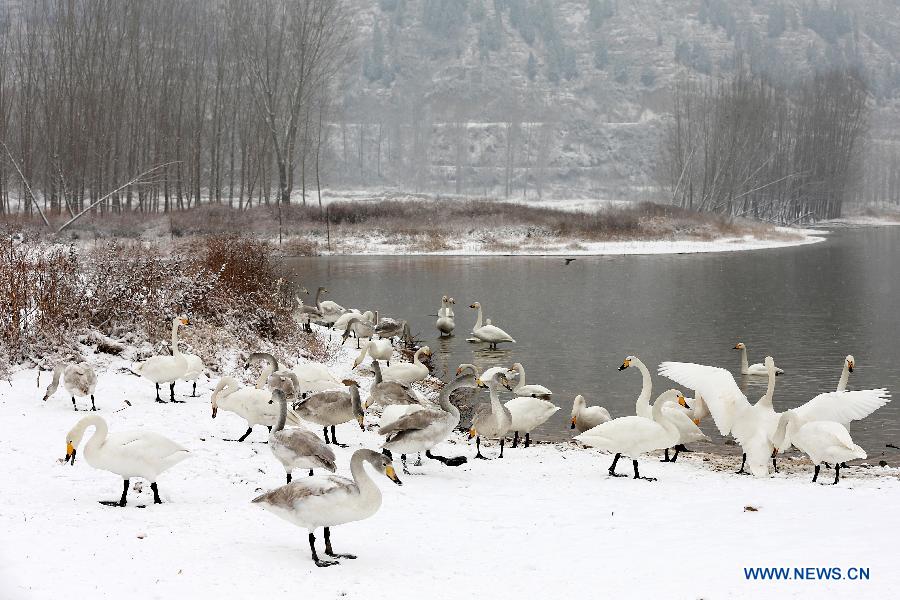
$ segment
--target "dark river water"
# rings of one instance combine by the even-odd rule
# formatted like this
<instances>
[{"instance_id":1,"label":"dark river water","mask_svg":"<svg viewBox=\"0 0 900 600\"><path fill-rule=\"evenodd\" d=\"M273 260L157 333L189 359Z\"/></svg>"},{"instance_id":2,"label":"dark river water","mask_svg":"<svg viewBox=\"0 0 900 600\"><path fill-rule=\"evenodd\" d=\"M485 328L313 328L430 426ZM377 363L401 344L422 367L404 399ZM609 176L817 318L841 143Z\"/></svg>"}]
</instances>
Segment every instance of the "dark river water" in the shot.
<instances>
[{"instance_id":1,"label":"dark river water","mask_svg":"<svg viewBox=\"0 0 900 600\"><path fill-rule=\"evenodd\" d=\"M846 354L853 354L857 364L848 389L883 387L900 392L900 227L835 230L824 243L792 248L711 254L580 257L566 267L560 257L327 257L287 259L286 269L312 291L321 284L331 290L327 297L348 306L409 320L413 333L434 350L435 375L448 380L459 363L470 362L486 367L522 362L529 382L542 384L554 391L553 402L563 408L534 435L542 439L569 439L568 421L574 395L583 394L590 404L604 405L614 417L633 414L642 379L637 369L617 370L627 354L639 356L653 373L653 398L674 384L655 374L657 365L664 360L690 361L729 368L752 402L765 393L765 381L743 381L739 373L740 351L731 350L738 340L747 343L751 364L771 354L786 374L777 378L775 410L784 411L836 386ZM900 400L896 400L848 429L873 459L885 453L885 443L900 444ZM497 350L464 341L477 318L469 303L480 301L487 316L518 340ZM456 298L456 336L439 341L434 316L445 293ZM715 428L710 419L702 427L710 435Z\"/></svg>"}]
</instances>

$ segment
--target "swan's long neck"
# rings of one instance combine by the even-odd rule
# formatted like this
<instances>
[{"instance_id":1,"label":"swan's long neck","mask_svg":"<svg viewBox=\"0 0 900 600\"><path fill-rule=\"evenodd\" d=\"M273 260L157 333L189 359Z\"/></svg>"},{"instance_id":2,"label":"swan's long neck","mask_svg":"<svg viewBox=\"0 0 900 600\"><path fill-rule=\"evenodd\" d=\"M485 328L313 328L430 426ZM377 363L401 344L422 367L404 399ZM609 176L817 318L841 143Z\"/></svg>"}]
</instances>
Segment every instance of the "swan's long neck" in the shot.
<instances>
[{"instance_id":1,"label":"swan's long neck","mask_svg":"<svg viewBox=\"0 0 900 600\"><path fill-rule=\"evenodd\" d=\"M258 378L255 383L255 387L258 389L264 389L266 383L271 374L275 371L275 367L272 363L267 361L266 366L262 370Z\"/></svg>"},{"instance_id":2,"label":"swan's long neck","mask_svg":"<svg viewBox=\"0 0 900 600\"><path fill-rule=\"evenodd\" d=\"M793 411L787 411L781 415L775 432L771 440L774 447L780 451L786 450L785 446L786 446L785 440L790 430L793 431L796 427L798 419Z\"/></svg>"},{"instance_id":3,"label":"swan's long neck","mask_svg":"<svg viewBox=\"0 0 900 600\"><path fill-rule=\"evenodd\" d=\"M636 402L636 414L639 416L648 416L651 414L650 401L652 390L652 382L650 372L642 362L638 358L632 361L638 368L642 375L642 390Z\"/></svg>"},{"instance_id":4,"label":"swan's long neck","mask_svg":"<svg viewBox=\"0 0 900 600\"><path fill-rule=\"evenodd\" d=\"M379 361L373 361L373 366L375 378L374 384L379 384L383 382L381 369Z\"/></svg>"},{"instance_id":5,"label":"swan's long neck","mask_svg":"<svg viewBox=\"0 0 900 600\"><path fill-rule=\"evenodd\" d=\"M524 368L521 364L517 363L515 368L519 375L518 384L515 388L520 388L525 387L526 383L526 377Z\"/></svg>"},{"instance_id":6,"label":"swan's long neck","mask_svg":"<svg viewBox=\"0 0 900 600\"><path fill-rule=\"evenodd\" d=\"M174 319L173 321L171 335L171 341L173 356L179 357L183 356L181 352L178 345L178 328L180 323L180 319Z\"/></svg>"},{"instance_id":7,"label":"swan's long neck","mask_svg":"<svg viewBox=\"0 0 900 600\"><path fill-rule=\"evenodd\" d=\"M414 353L414 358L413 363L417 366L422 366L420 359L422 352L423 354L424 348L421 348Z\"/></svg>"},{"instance_id":8,"label":"swan's long neck","mask_svg":"<svg viewBox=\"0 0 900 600\"><path fill-rule=\"evenodd\" d=\"M450 413L454 418L458 419L460 415L459 409L450 402L450 397L453 392L459 388L474 385L474 377L470 375L461 377L449 383L442 388L439 398L439 404L444 411Z\"/></svg>"},{"instance_id":9,"label":"swan's long neck","mask_svg":"<svg viewBox=\"0 0 900 600\"><path fill-rule=\"evenodd\" d=\"M480 329L482 326L482 310L480 304L477 310L477 319L475 324L474 329Z\"/></svg>"},{"instance_id":10,"label":"swan's long neck","mask_svg":"<svg viewBox=\"0 0 900 600\"><path fill-rule=\"evenodd\" d=\"M847 362L845 361L843 369L836 391L841 392L845 391L849 381L849 368ZM56 376L54 372L54 383L56 380Z\"/></svg>"},{"instance_id":11,"label":"swan's long neck","mask_svg":"<svg viewBox=\"0 0 900 600\"><path fill-rule=\"evenodd\" d=\"M76 449L79 445L87 428L94 426L95 430L85 447L85 456L92 454L102 446L108 435L108 427L106 421L98 415L91 415L81 419L74 429L71 442Z\"/></svg>"},{"instance_id":12,"label":"swan's long neck","mask_svg":"<svg viewBox=\"0 0 900 600\"><path fill-rule=\"evenodd\" d=\"M279 402L280 405L279 416L277 421L271 432L273 434L282 430L285 426L287 411L287 400L284 395L280 390L273 390L272 395L273 399Z\"/></svg>"},{"instance_id":13,"label":"swan's long neck","mask_svg":"<svg viewBox=\"0 0 900 600\"><path fill-rule=\"evenodd\" d=\"M47 387L44 399L46 400L50 396L55 393L58 388L60 378L64 371L64 364L57 364L53 371L53 377L51 382L49 386Z\"/></svg>"},{"instance_id":14,"label":"swan's long neck","mask_svg":"<svg viewBox=\"0 0 900 600\"><path fill-rule=\"evenodd\" d=\"M489 388L491 405L492 409L492 413L499 419L503 411L503 407L500 402L498 390L496 385L491 385Z\"/></svg>"},{"instance_id":15,"label":"swan's long neck","mask_svg":"<svg viewBox=\"0 0 900 600\"><path fill-rule=\"evenodd\" d=\"M221 378L219 381L211 396L211 405L214 409L218 407L219 400L226 398L237 389L237 382L231 378Z\"/></svg>"},{"instance_id":16,"label":"swan's long neck","mask_svg":"<svg viewBox=\"0 0 900 600\"><path fill-rule=\"evenodd\" d=\"M365 470L364 463L371 460L364 452L358 451L352 456L350 469L354 481L360 491L360 495L364 502L380 502L381 497L381 493L378 487Z\"/></svg>"},{"instance_id":17,"label":"swan's long neck","mask_svg":"<svg viewBox=\"0 0 900 600\"><path fill-rule=\"evenodd\" d=\"M766 394L756 403L769 408L773 408L773 402L775 383L776 377L774 368L768 368L768 382Z\"/></svg>"},{"instance_id":18,"label":"swan's long neck","mask_svg":"<svg viewBox=\"0 0 900 600\"><path fill-rule=\"evenodd\" d=\"M318 310L321 312L321 306L320 299L322 291L323 291L321 287L316 290L318 291L317 292L315 298L315 304Z\"/></svg>"},{"instance_id":19,"label":"swan's long neck","mask_svg":"<svg viewBox=\"0 0 900 600\"><path fill-rule=\"evenodd\" d=\"M741 372L744 373L748 372L749 366L746 346L741 349Z\"/></svg>"},{"instance_id":20,"label":"swan's long neck","mask_svg":"<svg viewBox=\"0 0 900 600\"><path fill-rule=\"evenodd\" d=\"M673 394L666 393L659 396L653 404L650 410L650 416L652 420L661 425L666 430L668 434L673 435L677 438L680 436L676 425L668 419L664 417L662 410L663 405L666 401L673 400L677 397Z\"/></svg>"}]
</instances>

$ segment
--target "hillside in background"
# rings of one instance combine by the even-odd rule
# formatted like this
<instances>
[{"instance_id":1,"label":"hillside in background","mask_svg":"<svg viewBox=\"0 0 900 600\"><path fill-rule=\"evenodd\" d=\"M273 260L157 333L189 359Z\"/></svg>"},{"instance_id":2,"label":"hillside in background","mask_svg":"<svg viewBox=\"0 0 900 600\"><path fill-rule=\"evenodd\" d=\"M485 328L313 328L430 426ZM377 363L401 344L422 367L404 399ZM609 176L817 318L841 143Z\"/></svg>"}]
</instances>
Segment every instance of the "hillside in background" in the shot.
<instances>
[{"instance_id":1,"label":"hillside in background","mask_svg":"<svg viewBox=\"0 0 900 600\"><path fill-rule=\"evenodd\" d=\"M519 197L639 197L652 193L659 138L668 113L671 84L685 76L704 78L727 76L740 64L785 86L821 69L855 66L864 72L871 92L870 146L879 149L894 142L900 119L900 6L891 0L758 0L754 1L722 0L354 0L359 61L348 69L330 135L329 184L356 186L396 186L412 191Z\"/></svg>"}]
</instances>

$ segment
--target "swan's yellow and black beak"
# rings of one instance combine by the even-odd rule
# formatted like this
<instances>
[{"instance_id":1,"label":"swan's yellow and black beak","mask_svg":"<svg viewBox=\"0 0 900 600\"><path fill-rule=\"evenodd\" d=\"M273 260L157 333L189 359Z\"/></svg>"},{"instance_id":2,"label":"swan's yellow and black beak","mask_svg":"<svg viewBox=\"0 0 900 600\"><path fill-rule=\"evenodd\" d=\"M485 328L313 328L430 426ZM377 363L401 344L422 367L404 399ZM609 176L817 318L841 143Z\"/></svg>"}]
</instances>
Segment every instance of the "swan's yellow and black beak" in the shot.
<instances>
[{"instance_id":1,"label":"swan's yellow and black beak","mask_svg":"<svg viewBox=\"0 0 900 600\"><path fill-rule=\"evenodd\" d=\"M680 394L678 396L678 404L686 408L690 408L686 402L686 400L684 396Z\"/></svg>"},{"instance_id":2,"label":"swan's yellow and black beak","mask_svg":"<svg viewBox=\"0 0 900 600\"><path fill-rule=\"evenodd\" d=\"M402 485L402 481L398 477L392 465L388 465L385 469L385 475L392 481L398 485Z\"/></svg>"},{"instance_id":3,"label":"swan's yellow and black beak","mask_svg":"<svg viewBox=\"0 0 900 600\"><path fill-rule=\"evenodd\" d=\"M69 440L66 445L66 454L64 460L64 464L70 462L74 467L74 463L76 454L76 450Z\"/></svg>"},{"instance_id":4,"label":"swan's yellow and black beak","mask_svg":"<svg viewBox=\"0 0 900 600\"><path fill-rule=\"evenodd\" d=\"M468 439L470 440L476 437L477 436L477 432L475 428L473 427L472 426L469 430L469 437Z\"/></svg>"},{"instance_id":5,"label":"swan's yellow and black beak","mask_svg":"<svg viewBox=\"0 0 900 600\"><path fill-rule=\"evenodd\" d=\"M471 304L469 307L469 308L474 309L476 308L475 304Z\"/></svg>"},{"instance_id":6,"label":"swan's yellow and black beak","mask_svg":"<svg viewBox=\"0 0 900 600\"><path fill-rule=\"evenodd\" d=\"M455 374L456 377L459 377L462 371L461 368L457 368Z\"/></svg>"},{"instance_id":7,"label":"swan's yellow and black beak","mask_svg":"<svg viewBox=\"0 0 900 600\"><path fill-rule=\"evenodd\" d=\"M373 402L371 398L369 398L364 405L364 409L367 410L369 409L372 403Z\"/></svg>"},{"instance_id":8,"label":"swan's yellow and black beak","mask_svg":"<svg viewBox=\"0 0 900 600\"><path fill-rule=\"evenodd\" d=\"M487 387L481 379L480 376L478 379L477 377L475 383L477 387L481 387L482 388Z\"/></svg>"},{"instance_id":9,"label":"swan's yellow and black beak","mask_svg":"<svg viewBox=\"0 0 900 600\"><path fill-rule=\"evenodd\" d=\"M741 344L739 343L733 347L733 349L738 350L742 349L741 348Z\"/></svg>"},{"instance_id":10,"label":"swan's yellow and black beak","mask_svg":"<svg viewBox=\"0 0 900 600\"><path fill-rule=\"evenodd\" d=\"M181 318L180 321L181 325L187 326L191 324L190 323L189 319L185 318Z\"/></svg>"},{"instance_id":11,"label":"swan's yellow and black beak","mask_svg":"<svg viewBox=\"0 0 900 600\"><path fill-rule=\"evenodd\" d=\"M571 424L570 429L575 429L576 427L577 417L572 417L571 420Z\"/></svg>"},{"instance_id":12,"label":"swan's yellow and black beak","mask_svg":"<svg viewBox=\"0 0 900 600\"><path fill-rule=\"evenodd\" d=\"M357 421L359 425L361 430L365 431L364 420L364 415L358 415L357 417Z\"/></svg>"},{"instance_id":13,"label":"swan's yellow and black beak","mask_svg":"<svg viewBox=\"0 0 900 600\"><path fill-rule=\"evenodd\" d=\"M625 359L622 365L617 369L620 371L624 370L630 367L630 363L631 363L630 359Z\"/></svg>"},{"instance_id":14,"label":"swan's yellow and black beak","mask_svg":"<svg viewBox=\"0 0 900 600\"><path fill-rule=\"evenodd\" d=\"M697 426L699 426L701 422L701 419L697 418L693 419L692 418L693 423Z\"/></svg>"},{"instance_id":15,"label":"swan's yellow and black beak","mask_svg":"<svg viewBox=\"0 0 900 600\"><path fill-rule=\"evenodd\" d=\"M847 366L848 366L848 370L851 374L853 372L855 365L856 364L852 361L848 361Z\"/></svg>"},{"instance_id":16,"label":"swan's yellow and black beak","mask_svg":"<svg viewBox=\"0 0 900 600\"><path fill-rule=\"evenodd\" d=\"M507 378L501 374L501 383L507 390L512 391L513 388L512 388L511 384Z\"/></svg>"}]
</instances>

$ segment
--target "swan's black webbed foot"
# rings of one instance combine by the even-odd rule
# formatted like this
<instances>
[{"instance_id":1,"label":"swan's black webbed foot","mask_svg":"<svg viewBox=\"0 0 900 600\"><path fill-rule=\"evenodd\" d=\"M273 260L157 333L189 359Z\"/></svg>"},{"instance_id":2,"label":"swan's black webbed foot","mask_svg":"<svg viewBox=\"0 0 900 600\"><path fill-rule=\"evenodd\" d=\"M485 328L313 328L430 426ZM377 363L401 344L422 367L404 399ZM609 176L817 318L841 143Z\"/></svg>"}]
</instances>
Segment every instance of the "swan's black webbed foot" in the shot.
<instances>
[{"instance_id":1,"label":"swan's black webbed foot","mask_svg":"<svg viewBox=\"0 0 900 600\"><path fill-rule=\"evenodd\" d=\"M656 478L650 477L646 477L640 476L638 466L638 461L635 459L633 459L634 479L642 479L648 481L656 481Z\"/></svg>"},{"instance_id":2,"label":"swan's black webbed foot","mask_svg":"<svg viewBox=\"0 0 900 600\"><path fill-rule=\"evenodd\" d=\"M153 492L154 496L154 504L162 504L159 494L157 485L154 481L152 484L151 482L151 488Z\"/></svg>"}]
</instances>

